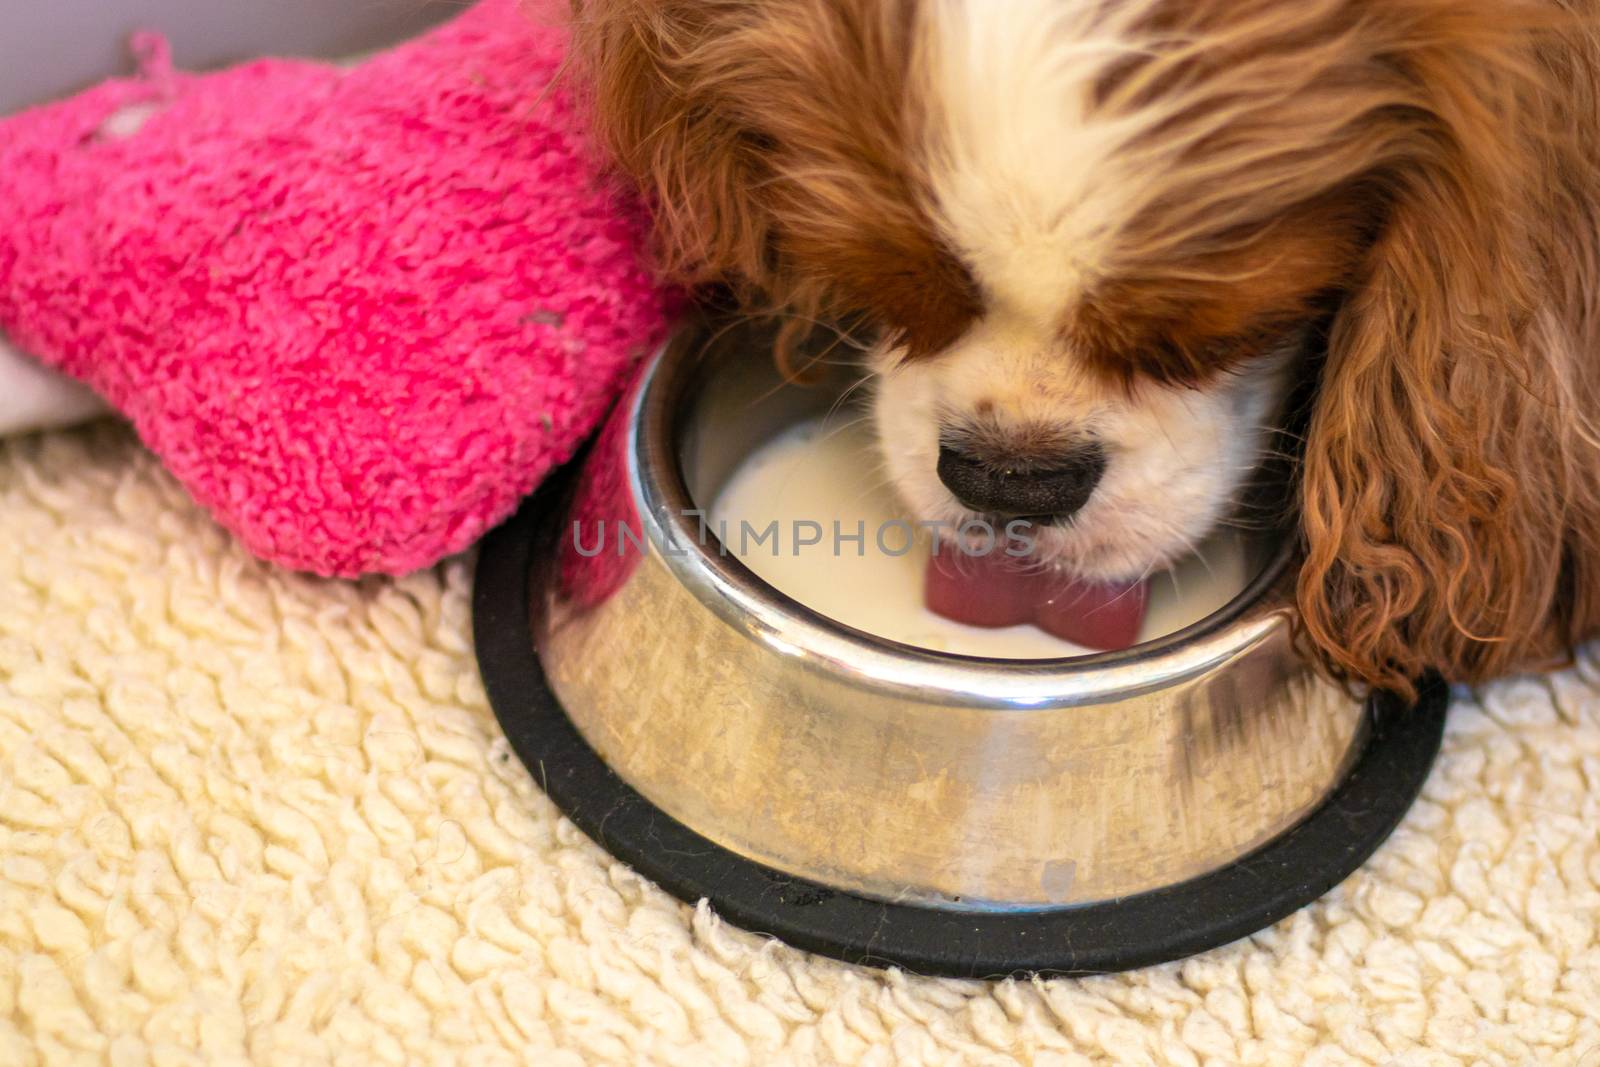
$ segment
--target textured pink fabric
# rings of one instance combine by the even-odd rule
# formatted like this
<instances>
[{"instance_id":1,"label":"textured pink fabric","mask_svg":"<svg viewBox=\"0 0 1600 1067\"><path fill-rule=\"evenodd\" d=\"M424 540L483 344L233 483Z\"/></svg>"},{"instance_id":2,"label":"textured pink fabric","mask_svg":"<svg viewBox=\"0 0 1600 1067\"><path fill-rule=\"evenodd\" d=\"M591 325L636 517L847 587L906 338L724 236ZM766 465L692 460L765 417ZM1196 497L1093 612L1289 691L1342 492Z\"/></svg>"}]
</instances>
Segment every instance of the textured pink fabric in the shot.
<instances>
[{"instance_id":1,"label":"textured pink fabric","mask_svg":"<svg viewBox=\"0 0 1600 1067\"><path fill-rule=\"evenodd\" d=\"M351 70L274 59L203 77L171 71L159 39L143 38L144 74L0 122L0 327L18 346L94 387L122 412L186 487L255 553L287 566L327 575L409 571L469 545L574 449L624 382L630 364L662 338L675 298L654 285L639 259L640 210L597 179L578 110L556 76L565 43L555 19L528 14L512 0L485 0L443 28ZM110 114L135 103L158 108L137 134L118 140L100 128Z\"/></svg>"}]
</instances>

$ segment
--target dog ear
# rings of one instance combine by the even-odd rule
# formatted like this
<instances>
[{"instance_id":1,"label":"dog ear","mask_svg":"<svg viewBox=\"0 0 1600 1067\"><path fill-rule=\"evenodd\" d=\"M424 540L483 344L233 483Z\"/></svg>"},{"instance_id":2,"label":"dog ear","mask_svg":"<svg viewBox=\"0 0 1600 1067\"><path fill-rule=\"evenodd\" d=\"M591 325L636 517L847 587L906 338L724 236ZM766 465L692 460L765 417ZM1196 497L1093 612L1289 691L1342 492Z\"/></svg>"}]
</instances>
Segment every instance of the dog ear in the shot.
<instances>
[{"instance_id":1,"label":"dog ear","mask_svg":"<svg viewBox=\"0 0 1600 1067\"><path fill-rule=\"evenodd\" d=\"M820 281L789 263L777 218L804 214L794 208L793 181L786 181L771 136L749 121L776 92L798 91L794 84L779 90L750 69L751 57L763 55L764 24L742 4L719 0L573 0L575 72L585 89L599 145L650 205L653 221L655 266L668 279L698 291L704 301L774 318L774 356L783 372L797 380L808 379L815 359L802 351L829 301ZM804 116L804 109L790 102L767 117Z\"/></svg>"},{"instance_id":2,"label":"dog ear","mask_svg":"<svg viewBox=\"0 0 1600 1067\"><path fill-rule=\"evenodd\" d=\"M1335 675L1409 692L1409 682L1431 667L1455 681L1473 681L1557 655L1600 622L1594 569L1600 547L1600 443L1590 424L1597 407L1596 294L1600 294L1596 215L1600 194L1594 164L1596 121L1573 111L1595 106L1593 56L1548 27L1522 36L1491 19L1457 17L1465 6L1402 0L1395 6L1437 13L1388 63L1413 94L1409 105L1384 115L1403 151L1381 176L1390 207L1354 288L1333 322L1304 455L1301 496L1306 555L1297 590L1304 635Z\"/></svg>"},{"instance_id":3,"label":"dog ear","mask_svg":"<svg viewBox=\"0 0 1600 1067\"><path fill-rule=\"evenodd\" d=\"M658 265L669 276L688 285L725 284L759 289L767 274L768 216L760 201L760 150L729 109L716 106L713 76L718 60L716 12L728 6L715 0L572 0L574 72L583 88L599 144L649 200L656 228Z\"/></svg>"},{"instance_id":4,"label":"dog ear","mask_svg":"<svg viewBox=\"0 0 1600 1067\"><path fill-rule=\"evenodd\" d=\"M923 210L926 192L910 161L919 122L914 0L576 0L574 30L576 73L589 86L595 126L620 168L653 202L660 267L676 282L730 291L740 311L782 317L775 350L782 367L803 374L801 343L809 332L837 336L832 327L868 321L897 335L912 349L934 350L954 339L976 312L976 291L965 269L937 236Z\"/></svg>"}]
</instances>

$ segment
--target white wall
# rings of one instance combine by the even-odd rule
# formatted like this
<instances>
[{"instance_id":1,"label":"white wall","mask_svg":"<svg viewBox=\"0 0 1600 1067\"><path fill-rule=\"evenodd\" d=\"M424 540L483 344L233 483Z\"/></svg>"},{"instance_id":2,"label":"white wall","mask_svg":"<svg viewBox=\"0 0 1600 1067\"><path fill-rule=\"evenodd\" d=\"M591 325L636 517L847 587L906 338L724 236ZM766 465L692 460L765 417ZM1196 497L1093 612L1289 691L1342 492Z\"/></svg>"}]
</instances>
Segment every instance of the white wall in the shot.
<instances>
[{"instance_id":1,"label":"white wall","mask_svg":"<svg viewBox=\"0 0 1600 1067\"><path fill-rule=\"evenodd\" d=\"M354 53L400 40L463 9L463 0L0 0L0 114L75 91L101 78L133 70L126 42L131 32L147 28L161 31L172 41L177 66L201 70L265 54L332 56Z\"/></svg>"}]
</instances>

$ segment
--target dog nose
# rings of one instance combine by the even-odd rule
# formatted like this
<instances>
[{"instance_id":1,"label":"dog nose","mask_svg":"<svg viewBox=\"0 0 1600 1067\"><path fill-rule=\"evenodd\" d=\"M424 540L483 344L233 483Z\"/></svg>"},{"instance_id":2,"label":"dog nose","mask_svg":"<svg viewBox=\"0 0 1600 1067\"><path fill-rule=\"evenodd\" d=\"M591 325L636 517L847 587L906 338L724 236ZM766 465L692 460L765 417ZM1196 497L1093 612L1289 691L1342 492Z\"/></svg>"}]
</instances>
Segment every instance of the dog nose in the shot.
<instances>
[{"instance_id":1,"label":"dog nose","mask_svg":"<svg viewBox=\"0 0 1600 1067\"><path fill-rule=\"evenodd\" d=\"M1105 452L1098 444L1088 443L1061 454L1025 460L996 460L941 442L937 466L938 477L962 505L970 509L1008 519L1025 517L1042 521L1064 519L1083 508L1103 475L1107 463Z\"/></svg>"}]
</instances>

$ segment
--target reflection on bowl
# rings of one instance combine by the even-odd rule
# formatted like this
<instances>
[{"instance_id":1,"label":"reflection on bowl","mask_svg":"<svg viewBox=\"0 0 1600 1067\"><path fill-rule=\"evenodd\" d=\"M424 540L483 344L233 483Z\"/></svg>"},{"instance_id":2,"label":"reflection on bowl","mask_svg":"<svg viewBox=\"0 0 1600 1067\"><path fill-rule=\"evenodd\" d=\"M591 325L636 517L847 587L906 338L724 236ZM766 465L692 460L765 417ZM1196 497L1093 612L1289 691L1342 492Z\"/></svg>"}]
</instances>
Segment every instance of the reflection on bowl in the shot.
<instances>
[{"instance_id":1,"label":"reflection on bowl","mask_svg":"<svg viewBox=\"0 0 1600 1067\"><path fill-rule=\"evenodd\" d=\"M549 686L585 740L614 771L655 806L714 843L760 864L871 898L959 909L1043 909L1105 901L1184 882L1228 864L1295 826L1336 787L1363 739L1363 704L1309 670L1292 649L1292 610L1282 597L1291 558L1283 537L1263 532L1246 547L1256 578L1227 607L1178 632L1123 652L1054 660L983 659L914 648L842 626L773 590L705 535L698 516L746 455L780 430L827 408L835 392L782 383L755 328L685 330L643 373L586 460L552 556L533 570L530 618ZM603 520L612 532L601 552L589 538Z\"/></svg>"}]
</instances>

